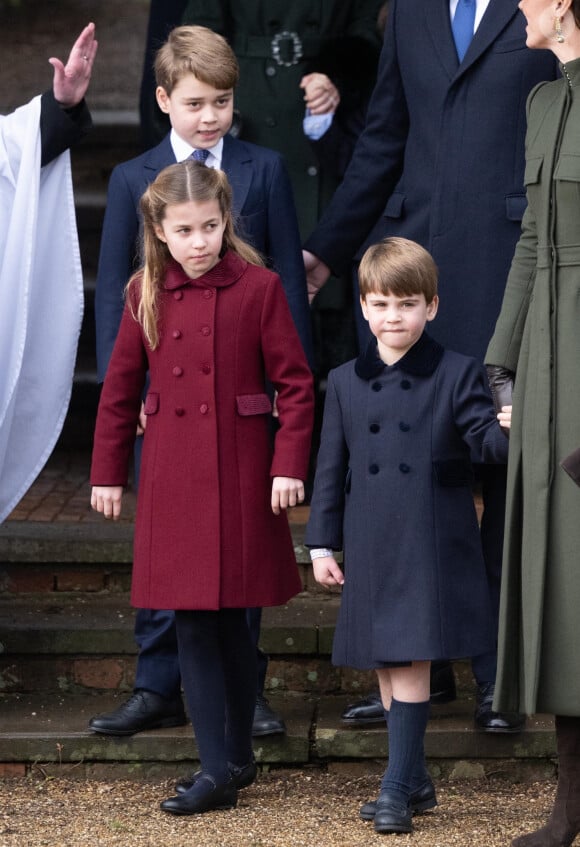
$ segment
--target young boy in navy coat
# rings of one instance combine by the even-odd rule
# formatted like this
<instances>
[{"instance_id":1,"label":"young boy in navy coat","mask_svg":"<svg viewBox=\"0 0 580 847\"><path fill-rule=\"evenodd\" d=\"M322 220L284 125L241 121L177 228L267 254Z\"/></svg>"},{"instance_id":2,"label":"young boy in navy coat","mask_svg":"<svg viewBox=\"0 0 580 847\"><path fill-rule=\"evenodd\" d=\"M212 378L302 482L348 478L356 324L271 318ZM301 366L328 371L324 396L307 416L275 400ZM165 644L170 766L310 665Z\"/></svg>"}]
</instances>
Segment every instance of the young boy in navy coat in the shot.
<instances>
[{"instance_id":1,"label":"young boy in navy coat","mask_svg":"<svg viewBox=\"0 0 580 847\"><path fill-rule=\"evenodd\" d=\"M365 353L330 373L306 544L310 546L316 580L326 586L344 586L332 654L334 664L376 669L389 730L389 760L377 802L364 805L360 816L374 820L377 832L411 832L411 812L436 806L435 792L425 766L423 742L429 712L430 660L476 655L494 647L495 635L491 630L490 600L472 491L472 462L506 462L508 442L496 419L482 366L474 359L446 350L423 331L438 309L436 266L428 252L417 243L401 238L388 238L367 250L359 269L361 305L373 337ZM505 407L497 418L509 428L512 407ZM333 551L343 549L344 571L338 566Z\"/></svg>"},{"instance_id":2,"label":"young boy in navy coat","mask_svg":"<svg viewBox=\"0 0 580 847\"><path fill-rule=\"evenodd\" d=\"M188 26L174 28L155 58L158 106L168 115L173 129L158 146L112 170L101 242L95 301L98 378L104 380L123 311L125 285L140 263L138 240L141 227L138 204L146 188L166 166L191 156L225 172L233 189L233 207L238 234L263 254L271 268L281 277L290 310L308 360L312 362L311 325L299 231L290 181L281 156L274 151L233 138L228 132L232 124L234 95L239 73L236 57L224 38L204 27ZM173 611L138 610L134 634L140 649L133 696L116 710L90 719L90 729L104 734L129 735L154 727L179 725L185 722L180 690L181 686ZM258 736L285 732L284 723L270 708L262 693L268 659L260 652L258 696L254 732ZM249 621L257 645L260 626L260 610L249 611ZM138 475L141 438L137 440L136 471Z\"/></svg>"}]
</instances>

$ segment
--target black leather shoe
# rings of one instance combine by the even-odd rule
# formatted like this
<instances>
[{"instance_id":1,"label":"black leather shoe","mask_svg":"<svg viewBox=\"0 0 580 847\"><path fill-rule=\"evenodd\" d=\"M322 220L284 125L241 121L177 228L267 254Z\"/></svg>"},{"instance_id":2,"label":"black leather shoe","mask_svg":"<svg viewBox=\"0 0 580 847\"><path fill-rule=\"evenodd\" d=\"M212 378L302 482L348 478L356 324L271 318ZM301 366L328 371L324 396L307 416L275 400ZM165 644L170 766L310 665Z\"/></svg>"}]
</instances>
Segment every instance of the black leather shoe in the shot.
<instances>
[{"instance_id":1,"label":"black leather shoe","mask_svg":"<svg viewBox=\"0 0 580 847\"><path fill-rule=\"evenodd\" d=\"M164 811L178 815L188 815L199 814L214 810L225 810L233 808L237 805L237 790L232 780L222 785L217 784L210 774L202 773L189 790L185 793L162 801L159 807Z\"/></svg>"},{"instance_id":2,"label":"black leather shoe","mask_svg":"<svg viewBox=\"0 0 580 847\"><path fill-rule=\"evenodd\" d=\"M126 701L119 706L116 710L98 715L90 719L89 727L93 732L116 736L129 736L146 730L179 726L186 724L187 720L181 700L169 700L153 692L139 689Z\"/></svg>"},{"instance_id":3,"label":"black leather shoe","mask_svg":"<svg viewBox=\"0 0 580 847\"><path fill-rule=\"evenodd\" d=\"M385 789L381 791L376 802L376 811L374 819L374 827L376 832L383 833L409 833L413 831L412 820L412 813L410 807L393 798L390 791Z\"/></svg>"},{"instance_id":4,"label":"black leather shoe","mask_svg":"<svg viewBox=\"0 0 580 847\"><path fill-rule=\"evenodd\" d=\"M384 710L379 691L373 691L363 698L351 704L347 705L341 716L341 720L344 724L351 725L364 725L385 723Z\"/></svg>"},{"instance_id":5,"label":"black leather shoe","mask_svg":"<svg viewBox=\"0 0 580 847\"><path fill-rule=\"evenodd\" d=\"M254 758L244 766L237 766L231 763L228 763L229 770L231 775L232 781L237 790L243 789L249 786L255 782L257 775L257 766ZM195 782L204 774L201 770L196 772L190 777L178 781L175 786L175 790L177 794L183 794L190 790Z\"/></svg>"},{"instance_id":6,"label":"black leather shoe","mask_svg":"<svg viewBox=\"0 0 580 847\"><path fill-rule=\"evenodd\" d=\"M422 786L410 794L409 807L413 814L422 812L434 808L437 804L435 789L431 780L429 780ZM374 820L376 812L376 801L372 801L365 804L360 808L359 814L362 820Z\"/></svg>"},{"instance_id":7,"label":"black leather shoe","mask_svg":"<svg viewBox=\"0 0 580 847\"><path fill-rule=\"evenodd\" d=\"M286 727L283 719L272 710L267 699L262 695L257 695L252 730L252 736L259 737L286 733Z\"/></svg>"},{"instance_id":8,"label":"black leather shoe","mask_svg":"<svg viewBox=\"0 0 580 847\"><path fill-rule=\"evenodd\" d=\"M430 680L430 702L435 705L448 703L457 699L456 686L454 673L452 663L445 661L436 661L431 663Z\"/></svg>"},{"instance_id":9,"label":"black leather shoe","mask_svg":"<svg viewBox=\"0 0 580 847\"><path fill-rule=\"evenodd\" d=\"M522 731L525 721L525 717L517 713L506 713L493 711L494 683L489 683L478 686L477 695L477 703L474 718L476 727L481 730L492 733L517 733Z\"/></svg>"}]
</instances>

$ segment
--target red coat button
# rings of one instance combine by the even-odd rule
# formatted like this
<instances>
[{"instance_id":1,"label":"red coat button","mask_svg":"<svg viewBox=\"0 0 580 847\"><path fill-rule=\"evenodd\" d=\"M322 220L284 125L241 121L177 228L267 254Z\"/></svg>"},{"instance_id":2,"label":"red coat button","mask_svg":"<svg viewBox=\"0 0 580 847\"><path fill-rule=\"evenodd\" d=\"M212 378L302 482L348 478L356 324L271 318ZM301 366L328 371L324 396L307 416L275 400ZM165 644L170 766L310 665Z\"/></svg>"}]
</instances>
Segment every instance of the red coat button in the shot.
<instances>
[{"instance_id":1,"label":"red coat button","mask_svg":"<svg viewBox=\"0 0 580 847\"><path fill-rule=\"evenodd\" d=\"M172 335L173 338L175 339L179 339L182 337L182 333L180 330L176 329L177 330L173 330Z\"/></svg>"},{"instance_id":2,"label":"red coat button","mask_svg":"<svg viewBox=\"0 0 580 847\"><path fill-rule=\"evenodd\" d=\"M209 408L208 404L204 403L200 406L200 413L204 415L208 413L209 409Z\"/></svg>"},{"instance_id":3,"label":"red coat button","mask_svg":"<svg viewBox=\"0 0 580 847\"><path fill-rule=\"evenodd\" d=\"M183 292L181 291L175 291L173 295L175 300L181 300L183 297Z\"/></svg>"},{"instance_id":4,"label":"red coat button","mask_svg":"<svg viewBox=\"0 0 580 847\"><path fill-rule=\"evenodd\" d=\"M206 325L201 328L201 334L205 336L209 336L211 333L211 327L210 327Z\"/></svg>"},{"instance_id":5,"label":"red coat button","mask_svg":"<svg viewBox=\"0 0 580 847\"><path fill-rule=\"evenodd\" d=\"M213 291L209 289L205 289L203 295L205 299L211 299L213 296Z\"/></svg>"},{"instance_id":6,"label":"red coat button","mask_svg":"<svg viewBox=\"0 0 580 847\"><path fill-rule=\"evenodd\" d=\"M185 409L181 407L177 407L176 406L175 411L176 416L180 417L184 415L185 413Z\"/></svg>"},{"instance_id":7,"label":"red coat button","mask_svg":"<svg viewBox=\"0 0 580 847\"><path fill-rule=\"evenodd\" d=\"M208 364L203 364L201 368L202 373L207 375L211 373L211 366Z\"/></svg>"},{"instance_id":8,"label":"red coat button","mask_svg":"<svg viewBox=\"0 0 580 847\"><path fill-rule=\"evenodd\" d=\"M172 371L172 372L175 377L179 377L183 375L183 370L180 366L175 366Z\"/></svg>"}]
</instances>

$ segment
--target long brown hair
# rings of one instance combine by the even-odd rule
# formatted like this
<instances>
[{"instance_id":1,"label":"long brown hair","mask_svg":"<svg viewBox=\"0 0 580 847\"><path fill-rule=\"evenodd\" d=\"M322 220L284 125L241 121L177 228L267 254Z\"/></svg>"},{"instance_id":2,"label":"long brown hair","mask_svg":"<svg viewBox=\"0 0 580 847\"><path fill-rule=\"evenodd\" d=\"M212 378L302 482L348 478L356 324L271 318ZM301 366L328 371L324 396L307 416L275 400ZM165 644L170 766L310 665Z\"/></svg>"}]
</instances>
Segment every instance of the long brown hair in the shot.
<instances>
[{"instance_id":1,"label":"long brown hair","mask_svg":"<svg viewBox=\"0 0 580 847\"><path fill-rule=\"evenodd\" d=\"M235 234L232 216L232 191L226 175L222 171L210 168L193 160L187 160L163 169L147 189L141 199L140 204L144 227L143 238L144 266L128 280L127 291L134 285L139 285L139 301L135 316L141 325L151 349L155 349L159 344L158 303L159 293L171 255L166 244L157 237L155 228L161 226L169 206L190 202L199 203L216 200L225 224L221 255L230 250L236 253L249 263L264 266L263 258L255 249Z\"/></svg>"}]
</instances>

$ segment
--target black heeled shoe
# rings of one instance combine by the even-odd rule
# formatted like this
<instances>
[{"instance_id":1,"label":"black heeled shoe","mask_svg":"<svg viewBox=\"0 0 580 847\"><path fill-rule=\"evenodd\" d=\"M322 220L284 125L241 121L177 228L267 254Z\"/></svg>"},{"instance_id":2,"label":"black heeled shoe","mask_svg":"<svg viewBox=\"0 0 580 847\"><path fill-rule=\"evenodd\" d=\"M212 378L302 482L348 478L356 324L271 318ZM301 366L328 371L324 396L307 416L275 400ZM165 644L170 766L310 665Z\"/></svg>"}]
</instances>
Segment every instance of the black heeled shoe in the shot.
<instances>
[{"instance_id":1,"label":"black heeled shoe","mask_svg":"<svg viewBox=\"0 0 580 847\"><path fill-rule=\"evenodd\" d=\"M232 779L222 784L217 784L211 775L202 772L189 790L184 793L167 799L161 802L160 807L163 811L177 815L190 815L199 814L215 810L225 810L233 808L237 805L237 789Z\"/></svg>"}]
</instances>

